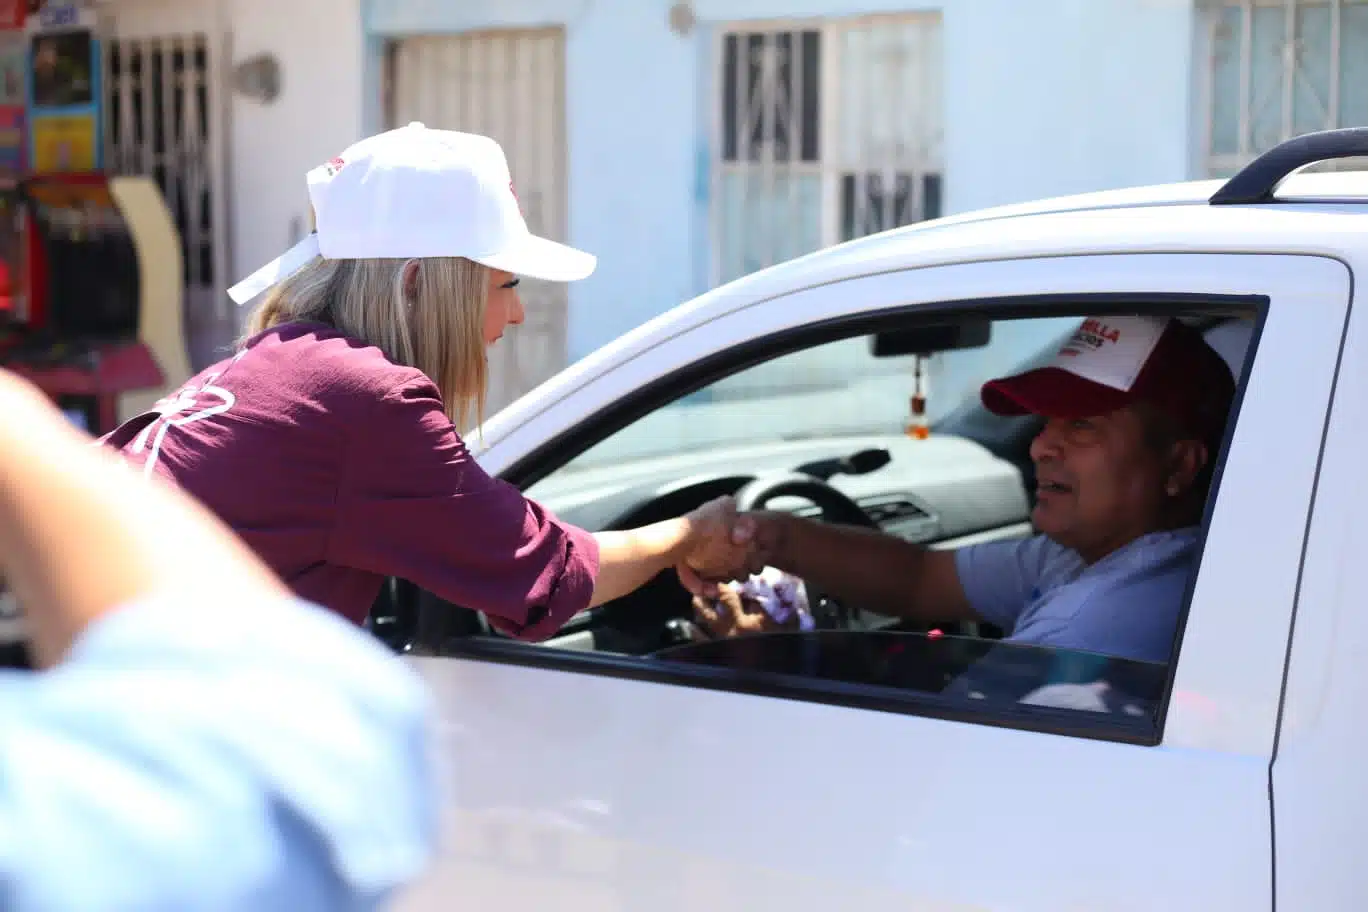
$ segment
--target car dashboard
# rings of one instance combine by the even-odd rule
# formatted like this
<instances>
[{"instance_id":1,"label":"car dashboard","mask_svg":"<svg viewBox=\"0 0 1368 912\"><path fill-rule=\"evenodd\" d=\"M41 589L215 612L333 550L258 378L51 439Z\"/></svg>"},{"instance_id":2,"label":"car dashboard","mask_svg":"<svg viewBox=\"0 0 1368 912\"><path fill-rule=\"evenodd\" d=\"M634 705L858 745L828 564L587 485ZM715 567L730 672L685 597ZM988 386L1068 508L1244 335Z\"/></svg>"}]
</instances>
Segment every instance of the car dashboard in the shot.
<instances>
[{"instance_id":1,"label":"car dashboard","mask_svg":"<svg viewBox=\"0 0 1368 912\"><path fill-rule=\"evenodd\" d=\"M592 531L629 529L680 515L716 497L735 493L757 478L871 451L886 451L888 460L875 470L829 477L828 483L861 506L883 532L932 548L947 548L1000 539L1022 538L1031 534L1029 497L1021 470L969 439L934 435L924 440L892 434L775 442L706 453L691 453L559 473L529 487L526 493L565 521ZM574 616L557 636L541 644L551 648L638 654L660 648L660 629L689 612L688 597L670 570L629 596ZM773 500L768 507L817 519L820 509L802 498L788 497ZM868 623L882 627L892 621L874 617Z\"/></svg>"},{"instance_id":2,"label":"car dashboard","mask_svg":"<svg viewBox=\"0 0 1368 912\"><path fill-rule=\"evenodd\" d=\"M678 515L716 496L731 494L764 474L794 471L799 466L821 460L840 459L865 450L886 450L890 459L882 467L859 475L837 474L828 483L864 507L885 531L918 543L930 543L999 531L1028 522L1029 500L1020 470L970 439L935 435L921 441L902 435L863 435L804 441L790 441L588 468L557 474L529 487L526 493L566 521L591 531L627 528ZM773 508L809 515L817 512L808 503L790 499L772 503Z\"/></svg>"}]
</instances>

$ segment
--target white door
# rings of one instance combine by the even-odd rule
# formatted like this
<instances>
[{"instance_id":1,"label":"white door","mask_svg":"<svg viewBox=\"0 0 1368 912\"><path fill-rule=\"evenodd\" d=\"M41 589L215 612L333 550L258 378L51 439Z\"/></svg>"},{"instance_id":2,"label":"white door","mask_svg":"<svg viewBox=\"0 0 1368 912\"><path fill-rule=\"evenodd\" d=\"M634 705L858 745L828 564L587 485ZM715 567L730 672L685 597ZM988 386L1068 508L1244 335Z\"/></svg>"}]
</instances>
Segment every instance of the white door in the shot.
<instances>
[{"instance_id":1,"label":"white door","mask_svg":"<svg viewBox=\"0 0 1368 912\"><path fill-rule=\"evenodd\" d=\"M736 311L645 347L603 375L588 375L481 455L488 470L541 480L527 489L534 498L556 486L559 467L644 405L627 397L686 370L716 375L754 361L757 346L815 346L860 328L849 322L939 302L960 302L942 313L986 315L1049 294L1079 314L1117 297L1263 309L1262 324L1219 482L1177 660L1152 703L1098 712L960 703L843 678L736 666L681 665L606 647L607 639L591 631L537 646L478 636L455 644L460 657L415 659L437 697L451 794L445 844L436 868L402 903L404 909L725 910L938 909L1127 909L1254 910L1272 908L1269 774L1291 615L1320 444L1350 292L1349 272L1339 262L1311 257L1153 254L998 261L880 274L812 288ZM667 447L655 457L692 480L712 453ZM955 472L983 453L947 442L938 472ZM646 418L671 408L665 389ZM607 466L608 477L634 469L621 461ZM868 398L843 410L878 407Z\"/></svg>"},{"instance_id":2,"label":"white door","mask_svg":"<svg viewBox=\"0 0 1368 912\"><path fill-rule=\"evenodd\" d=\"M105 40L104 71L106 168L113 174L150 176L156 181L175 220L183 245L187 342L193 364L198 368L217 359L236 333L236 314L225 291L228 285L227 206L225 163L228 100L224 93L228 40L213 3L202 0L122 0L101 6L101 26Z\"/></svg>"},{"instance_id":3,"label":"white door","mask_svg":"<svg viewBox=\"0 0 1368 912\"><path fill-rule=\"evenodd\" d=\"M566 240L567 220L564 60L564 33L559 27L402 38L389 43L387 73L387 122L392 128L418 120L430 127L490 135L504 146L524 216L533 232L560 242ZM521 290L526 309L526 321L491 351L487 411L490 415L557 372L566 365L567 291L564 285L524 280Z\"/></svg>"}]
</instances>

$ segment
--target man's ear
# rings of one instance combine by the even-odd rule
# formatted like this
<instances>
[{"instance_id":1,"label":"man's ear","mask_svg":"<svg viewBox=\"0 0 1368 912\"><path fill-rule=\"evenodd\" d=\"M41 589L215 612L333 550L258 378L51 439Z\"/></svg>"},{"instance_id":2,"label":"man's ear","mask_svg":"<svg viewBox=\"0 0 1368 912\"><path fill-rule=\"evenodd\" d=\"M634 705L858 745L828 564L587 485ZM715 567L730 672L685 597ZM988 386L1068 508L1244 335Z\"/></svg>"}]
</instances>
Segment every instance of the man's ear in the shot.
<instances>
[{"instance_id":1,"label":"man's ear","mask_svg":"<svg viewBox=\"0 0 1368 912\"><path fill-rule=\"evenodd\" d=\"M1204 442L1188 439L1174 442L1170 450L1167 473L1165 481L1165 492L1173 498L1188 491L1206 466L1209 458L1208 450Z\"/></svg>"}]
</instances>

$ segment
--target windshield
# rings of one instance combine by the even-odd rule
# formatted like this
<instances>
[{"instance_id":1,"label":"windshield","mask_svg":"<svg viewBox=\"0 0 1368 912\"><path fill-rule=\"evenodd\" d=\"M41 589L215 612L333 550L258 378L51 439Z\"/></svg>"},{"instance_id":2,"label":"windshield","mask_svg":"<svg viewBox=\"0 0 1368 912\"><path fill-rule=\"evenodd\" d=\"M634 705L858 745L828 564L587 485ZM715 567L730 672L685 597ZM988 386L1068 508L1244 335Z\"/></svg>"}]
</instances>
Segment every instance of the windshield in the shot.
<instances>
[{"instance_id":1,"label":"windshield","mask_svg":"<svg viewBox=\"0 0 1368 912\"><path fill-rule=\"evenodd\" d=\"M829 343L782 356L727 377L651 413L581 454L560 471L564 472L610 465L616 462L813 438L903 433L911 417L910 402L915 386L915 357L874 357L870 337L862 336ZM932 425L969 398L977 399L980 385L1053 347L1076 325L1076 318L995 321L987 347L947 352L923 360L922 390L927 399L927 418Z\"/></svg>"}]
</instances>

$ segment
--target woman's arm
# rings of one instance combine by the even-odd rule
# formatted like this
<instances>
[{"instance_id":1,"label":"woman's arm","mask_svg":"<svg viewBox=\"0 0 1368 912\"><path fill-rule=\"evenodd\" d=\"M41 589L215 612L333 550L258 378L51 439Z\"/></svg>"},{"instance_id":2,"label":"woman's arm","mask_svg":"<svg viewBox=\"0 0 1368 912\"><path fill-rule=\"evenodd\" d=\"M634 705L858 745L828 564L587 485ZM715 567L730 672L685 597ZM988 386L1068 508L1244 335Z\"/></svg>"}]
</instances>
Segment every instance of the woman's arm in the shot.
<instances>
[{"instance_id":1,"label":"woman's arm","mask_svg":"<svg viewBox=\"0 0 1368 912\"><path fill-rule=\"evenodd\" d=\"M736 510L729 499L716 501L686 516L634 530L593 534L561 519L505 481L489 476L477 463L445 415L436 387L423 377L399 387L375 403L352 437L327 558L337 564L409 581L445 601L484 613L499 631L532 642L552 637L570 618L589 607L623 596L673 565L696 566L710 577L736 547L729 542L729 527Z\"/></svg>"},{"instance_id":2,"label":"woman's arm","mask_svg":"<svg viewBox=\"0 0 1368 912\"><path fill-rule=\"evenodd\" d=\"M730 532L737 515L733 498L722 496L687 515L632 530L596 533L594 537L599 548L599 567L590 602L594 606L629 594L668 568L681 564L705 580L729 579L743 566L748 548L732 543Z\"/></svg>"}]
</instances>

